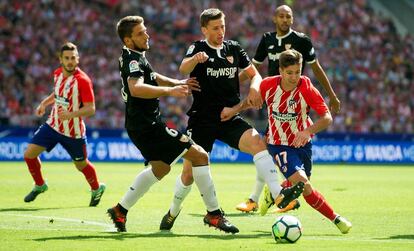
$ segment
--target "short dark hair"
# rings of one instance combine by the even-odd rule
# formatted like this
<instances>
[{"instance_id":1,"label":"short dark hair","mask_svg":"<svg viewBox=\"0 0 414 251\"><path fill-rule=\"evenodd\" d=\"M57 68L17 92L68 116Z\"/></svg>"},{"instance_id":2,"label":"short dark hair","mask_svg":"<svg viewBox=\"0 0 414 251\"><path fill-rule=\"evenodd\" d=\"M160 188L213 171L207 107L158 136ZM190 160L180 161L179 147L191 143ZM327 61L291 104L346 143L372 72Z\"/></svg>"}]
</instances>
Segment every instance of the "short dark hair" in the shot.
<instances>
[{"instance_id":1,"label":"short dark hair","mask_svg":"<svg viewBox=\"0 0 414 251\"><path fill-rule=\"evenodd\" d=\"M279 65L282 69L292 65L302 64L303 58L301 53L293 49L289 49L289 50L284 51L280 54L279 61Z\"/></svg>"},{"instance_id":2,"label":"short dark hair","mask_svg":"<svg viewBox=\"0 0 414 251\"><path fill-rule=\"evenodd\" d=\"M117 26L116 25L118 35L122 42L124 43L124 40L122 40L126 37L131 37L132 31L135 26L140 24L144 22L144 21L143 17L139 16L126 16L118 21Z\"/></svg>"},{"instance_id":3,"label":"short dark hair","mask_svg":"<svg viewBox=\"0 0 414 251\"><path fill-rule=\"evenodd\" d=\"M60 56L62 56L64 51L68 50L73 51L74 51L78 52L77 47L74 43L70 42L65 42L67 43L63 44L60 50Z\"/></svg>"},{"instance_id":4,"label":"short dark hair","mask_svg":"<svg viewBox=\"0 0 414 251\"><path fill-rule=\"evenodd\" d=\"M210 8L205 10L200 14L200 23L201 27L205 27L207 26L209 21L219 19L223 17L225 17L225 15L220 9L214 8Z\"/></svg>"}]
</instances>

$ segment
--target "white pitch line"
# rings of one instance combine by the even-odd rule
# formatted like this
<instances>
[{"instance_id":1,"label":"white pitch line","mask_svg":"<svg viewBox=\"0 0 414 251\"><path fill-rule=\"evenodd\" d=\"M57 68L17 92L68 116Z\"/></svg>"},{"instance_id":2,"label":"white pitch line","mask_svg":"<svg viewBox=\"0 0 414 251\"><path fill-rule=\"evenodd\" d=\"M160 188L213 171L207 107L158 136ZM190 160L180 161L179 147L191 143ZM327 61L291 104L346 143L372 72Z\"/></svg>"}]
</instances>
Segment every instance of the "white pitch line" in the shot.
<instances>
[{"instance_id":1,"label":"white pitch line","mask_svg":"<svg viewBox=\"0 0 414 251\"><path fill-rule=\"evenodd\" d=\"M111 231L115 229L113 225L105 223L98 222L92 221L88 221L80 219L72 218L68 218L52 216L42 216L27 214L16 214L4 213L0 213L0 215L4 215L13 216L30 218L45 219L52 220L50 219L64 221L68 222L72 222L90 225L106 227L108 231Z\"/></svg>"}]
</instances>

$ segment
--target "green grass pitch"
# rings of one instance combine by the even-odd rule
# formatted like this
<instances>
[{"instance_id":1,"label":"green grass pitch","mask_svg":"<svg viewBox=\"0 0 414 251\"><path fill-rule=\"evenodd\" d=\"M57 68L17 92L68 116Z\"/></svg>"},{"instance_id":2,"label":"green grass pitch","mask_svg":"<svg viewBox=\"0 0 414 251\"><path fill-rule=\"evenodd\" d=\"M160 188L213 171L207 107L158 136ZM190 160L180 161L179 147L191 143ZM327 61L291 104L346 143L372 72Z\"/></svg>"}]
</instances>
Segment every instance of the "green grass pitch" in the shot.
<instances>
[{"instance_id":1,"label":"green grass pitch","mask_svg":"<svg viewBox=\"0 0 414 251\"><path fill-rule=\"evenodd\" d=\"M240 233L232 236L203 225L204 207L196 186L193 186L192 191L184 203L184 207L171 232L160 232L158 229L161 218L168 210L172 197L175 180L181 169L181 165L174 166L170 174L152 188L129 212L127 225L128 233L116 233L105 211L119 201L135 177L143 168L142 163L95 163L101 181L107 183L107 189L99 206L95 208L88 208L90 196L89 188L82 174L70 163L43 162L43 173L48 182L49 190L31 203L24 203L23 198L30 191L33 183L24 162L0 162L0 250L198 250L353 250L414 250L414 166L380 166L314 165L312 183L323 194L337 212L349 219L353 224L353 228L349 234L343 236L334 225L313 209L301 198L301 209L289 213L298 217L302 223L304 230L302 238L296 244L276 244L271 235L271 226L277 215L270 213L263 217L256 214L243 214L235 210L235 205L249 196L254 183L255 169L252 164L212 164L212 173L220 205L226 213L230 221L240 228Z\"/></svg>"}]
</instances>

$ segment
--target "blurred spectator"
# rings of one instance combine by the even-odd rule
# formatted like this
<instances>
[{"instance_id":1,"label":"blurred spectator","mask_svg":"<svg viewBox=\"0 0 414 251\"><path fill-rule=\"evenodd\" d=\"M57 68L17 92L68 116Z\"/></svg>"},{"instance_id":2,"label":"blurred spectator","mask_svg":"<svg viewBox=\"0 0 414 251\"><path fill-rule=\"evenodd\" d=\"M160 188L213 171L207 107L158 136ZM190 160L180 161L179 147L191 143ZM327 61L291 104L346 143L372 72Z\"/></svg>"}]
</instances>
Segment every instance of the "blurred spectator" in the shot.
<instances>
[{"instance_id":1,"label":"blurred spectator","mask_svg":"<svg viewBox=\"0 0 414 251\"><path fill-rule=\"evenodd\" d=\"M97 112L87 123L92 127L103 128L124 128L124 106L119 91L121 87L117 60L119 52L115 45L119 43L115 30L115 24L119 17L130 14L142 15L155 31L150 34L152 42L149 58L154 69L172 77L181 78L177 69L184 55L186 47L191 41L202 38L198 24L198 14L206 7L219 7L226 13L226 38L238 40L252 57L262 33L274 28L269 18L277 6L284 1L260 0L234 0L230 1L208 0L203 1L153 0L128 1L112 0L96 0L92 1L70 0L54 1L50 0L32 1L0 1L0 111L0 125L36 126L41 122L33 116L33 110L44 96L51 91L53 82L49 74L56 66L56 48L66 41L77 41L82 60L82 68L91 76L95 88ZM414 133L414 100L411 96L414 91L413 67L414 57L414 41L413 36L399 37L391 21L378 16L369 8L364 0L353 1L339 0L332 1L312 0L293 1L295 21L294 28L311 36L318 56L342 104L342 112L336 116L329 131L404 133ZM181 130L185 128L187 119L186 112L190 102L163 97L162 105L168 124ZM265 112L248 111L247 116L260 128L265 129ZM309 68L306 75L313 76ZM244 86L242 95L247 94Z\"/></svg>"}]
</instances>

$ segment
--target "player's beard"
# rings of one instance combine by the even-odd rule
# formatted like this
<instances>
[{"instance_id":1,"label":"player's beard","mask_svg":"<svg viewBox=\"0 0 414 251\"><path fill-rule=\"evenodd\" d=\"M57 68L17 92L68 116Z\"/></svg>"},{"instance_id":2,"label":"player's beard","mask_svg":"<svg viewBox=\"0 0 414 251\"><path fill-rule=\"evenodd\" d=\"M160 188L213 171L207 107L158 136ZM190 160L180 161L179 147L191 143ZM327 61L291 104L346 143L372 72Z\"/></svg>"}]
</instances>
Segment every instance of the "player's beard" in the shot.
<instances>
[{"instance_id":1,"label":"player's beard","mask_svg":"<svg viewBox=\"0 0 414 251\"><path fill-rule=\"evenodd\" d=\"M148 48L141 48L132 40L134 48L134 50L141 52L144 52L148 50Z\"/></svg>"},{"instance_id":2,"label":"player's beard","mask_svg":"<svg viewBox=\"0 0 414 251\"><path fill-rule=\"evenodd\" d=\"M62 66L64 69L68 74L72 74L75 70L77 66L78 65L75 65L71 67L70 68L66 66L63 64L62 65Z\"/></svg>"}]
</instances>

